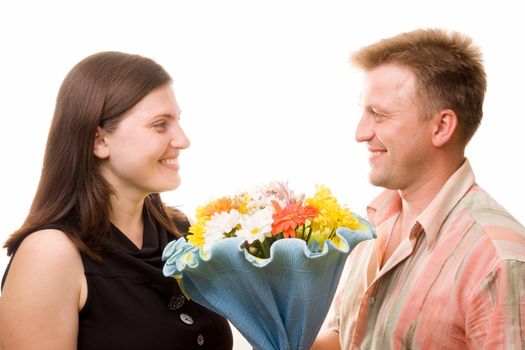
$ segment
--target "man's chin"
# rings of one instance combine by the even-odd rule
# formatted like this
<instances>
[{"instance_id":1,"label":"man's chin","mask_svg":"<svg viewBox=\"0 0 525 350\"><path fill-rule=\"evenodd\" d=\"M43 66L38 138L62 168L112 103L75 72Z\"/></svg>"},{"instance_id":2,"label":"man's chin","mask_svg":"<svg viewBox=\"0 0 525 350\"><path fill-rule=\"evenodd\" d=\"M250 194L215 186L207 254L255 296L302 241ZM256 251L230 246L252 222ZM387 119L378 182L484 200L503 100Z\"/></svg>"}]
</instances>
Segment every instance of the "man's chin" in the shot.
<instances>
[{"instance_id":1,"label":"man's chin","mask_svg":"<svg viewBox=\"0 0 525 350\"><path fill-rule=\"evenodd\" d=\"M369 176L369 181L373 186L380 187L387 189L394 189L391 182L386 176L379 176L379 174L370 173Z\"/></svg>"},{"instance_id":2,"label":"man's chin","mask_svg":"<svg viewBox=\"0 0 525 350\"><path fill-rule=\"evenodd\" d=\"M373 186L384 187L384 182L385 184L384 178L378 174L372 171L369 174L369 181Z\"/></svg>"}]
</instances>

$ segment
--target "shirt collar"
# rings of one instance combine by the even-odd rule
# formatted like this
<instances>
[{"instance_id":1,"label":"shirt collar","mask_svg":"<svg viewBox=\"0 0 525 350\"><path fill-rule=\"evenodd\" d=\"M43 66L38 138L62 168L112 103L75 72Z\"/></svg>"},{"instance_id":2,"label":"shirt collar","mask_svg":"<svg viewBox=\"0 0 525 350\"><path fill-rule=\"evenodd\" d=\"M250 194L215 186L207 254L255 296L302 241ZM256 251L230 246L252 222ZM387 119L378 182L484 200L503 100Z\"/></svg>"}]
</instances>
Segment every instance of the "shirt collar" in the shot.
<instances>
[{"instance_id":1,"label":"shirt collar","mask_svg":"<svg viewBox=\"0 0 525 350\"><path fill-rule=\"evenodd\" d=\"M431 247L436 239L443 223L447 218L451 211L475 183L474 174L468 160L465 160L461 167L449 178L445 184L431 202L416 219L424 229L427 236L428 246Z\"/></svg>"},{"instance_id":2,"label":"shirt collar","mask_svg":"<svg viewBox=\"0 0 525 350\"><path fill-rule=\"evenodd\" d=\"M367 215L370 222L376 227L380 225L395 214L401 210L401 205L402 201L397 191L393 190L385 190L370 203L367 207Z\"/></svg>"},{"instance_id":3,"label":"shirt collar","mask_svg":"<svg viewBox=\"0 0 525 350\"><path fill-rule=\"evenodd\" d=\"M466 158L464 162L460 167L447 181L438 193L430 203L418 217L416 221L422 226L427 237L428 246L431 247L435 241L442 225L452 210L461 199L475 183L474 174L469 162ZM390 190L385 190L368 205L367 210L368 217L375 227L379 226L383 222L401 210L401 198L398 191Z\"/></svg>"}]
</instances>

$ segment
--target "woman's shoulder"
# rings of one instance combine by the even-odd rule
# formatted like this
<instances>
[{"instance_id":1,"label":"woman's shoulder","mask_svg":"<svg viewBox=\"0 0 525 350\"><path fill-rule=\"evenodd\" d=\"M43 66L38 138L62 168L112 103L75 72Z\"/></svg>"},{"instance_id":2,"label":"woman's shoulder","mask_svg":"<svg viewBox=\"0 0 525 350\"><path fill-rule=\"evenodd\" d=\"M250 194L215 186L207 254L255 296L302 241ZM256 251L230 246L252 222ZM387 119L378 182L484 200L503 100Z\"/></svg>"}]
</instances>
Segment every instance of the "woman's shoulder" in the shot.
<instances>
[{"instance_id":1,"label":"woman's shoulder","mask_svg":"<svg viewBox=\"0 0 525 350\"><path fill-rule=\"evenodd\" d=\"M79 256L79 252L78 249L68 236L62 230L51 228L43 229L30 233L21 243L17 251L17 255L24 254L36 255L41 257L45 256L49 256L52 260Z\"/></svg>"},{"instance_id":2,"label":"woman's shoulder","mask_svg":"<svg viewBox=\"0 0 525 350\"><path fill-rule=\"evenodd\" d=\"M21 243L12 259L8 269L0 300L0 322L4 325L0 331L0 336L5 336L11 345L17 344L16 348L26 348L22 344L33 344L36 338L46 339L45 344L59 344L61 349L65 343L72 344L76 341L76 334L78 313L85 301L86 291L82 262L79 251L65 233L56 229L43 229L31 233ZM54 337L59 333L61 337ZM62 321L57 323L57 318Z\"/></svg>"},{"instance_id":3,"label":"woman's shoulder","mask_svg":"<svg viewBox=\"0 0 525 350\"><path fill-rule=\"evenodd\" d=\"M21 243L12 259L9 270L9 275L5 283L13 274L22 279L30 277L34 279L38 275L45 276L45 279L49 281L53 280L66 282L70 278L76 278L80 275L83 275L83 267L80 253L75 245L62 230L54 229L43 229L30 233Z\"/></svg>"}]
</instances>

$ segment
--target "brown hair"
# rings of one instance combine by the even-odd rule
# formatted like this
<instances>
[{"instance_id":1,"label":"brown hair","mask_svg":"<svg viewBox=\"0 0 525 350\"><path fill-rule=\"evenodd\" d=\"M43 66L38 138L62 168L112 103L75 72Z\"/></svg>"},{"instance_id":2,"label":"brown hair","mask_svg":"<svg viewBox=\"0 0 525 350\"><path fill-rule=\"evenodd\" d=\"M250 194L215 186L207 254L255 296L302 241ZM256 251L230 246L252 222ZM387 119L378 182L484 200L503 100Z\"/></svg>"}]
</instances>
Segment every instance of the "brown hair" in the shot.
<instances>
[{"instance_id":1,"label":"brown hair","mask_svg":"<svg viewBox=\"0 0 525 350\"><path fill-rule=\"evenodd\" d=\"M472 43L472 39L458 32L450 32L440 29L420 29L409 32L403 33L393 37L381 40L354 53L351 57L351 62L358 67L366 71L371 70L381 65L390 63L404 66L411 70L416 76L416 97L421 100L420 106L424 117L429 117L439 110L450 108L456 112L463 134L464 144L468 143L480 124L483 114L482 107L487 83L480 49Z\"/></svg>"},{"instance_id":2,"label":"brown hair","mask_svg":"<svg viewBox=\"0 0 525 350\"><path fill-rule=\"evenodd\" d=\"M120 121L124 113L130 109L153 90L171 82L171 77L161 66L152 60L141 56L118 52L100 52L81 60L66 76L60 88L47 142L40 181L28 215L21 227L11 235L4 245L7 249L8 255L12 255L25 237L30 233L46 225L58 223L65 227L64 231L80 250L95 259L99 259L98 251L108 242L111 231L110 214L110 195L115 192L98 171L98 161L93 152L96 131L99 126L111 132ZM145 205L155 219L171 233L179 237L175 217L182 219L181 214L165 207L162 203L158 192L146 197Z\"/></svg>"}]
</instances>

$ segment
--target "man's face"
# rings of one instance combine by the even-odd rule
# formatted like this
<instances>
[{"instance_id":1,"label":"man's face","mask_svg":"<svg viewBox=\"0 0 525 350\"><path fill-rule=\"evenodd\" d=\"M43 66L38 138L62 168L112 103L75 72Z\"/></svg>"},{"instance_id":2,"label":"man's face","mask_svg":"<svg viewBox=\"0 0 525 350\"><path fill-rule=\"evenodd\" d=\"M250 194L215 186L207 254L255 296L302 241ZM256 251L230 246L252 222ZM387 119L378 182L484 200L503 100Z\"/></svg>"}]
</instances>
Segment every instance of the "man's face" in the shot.
<instances>
[{"instance_id":1,"label":"man's face","mask_svg":"<svg viewBox=\"0 0 525 350\"><path fill-rule=\"evenodd\" d=\"M423 120L416 101L416 78L412 71L400 65L386 64L366 72L361 102L363 109L363 113L356 131L356 141L361 142L366 142L370 153L369 160L371 169L369 175L370 180L373 185L395 190L405 190L420 183L427 173L432 162L431 142L432 128L432 122Z\"/></svg>"}]
</instances>

